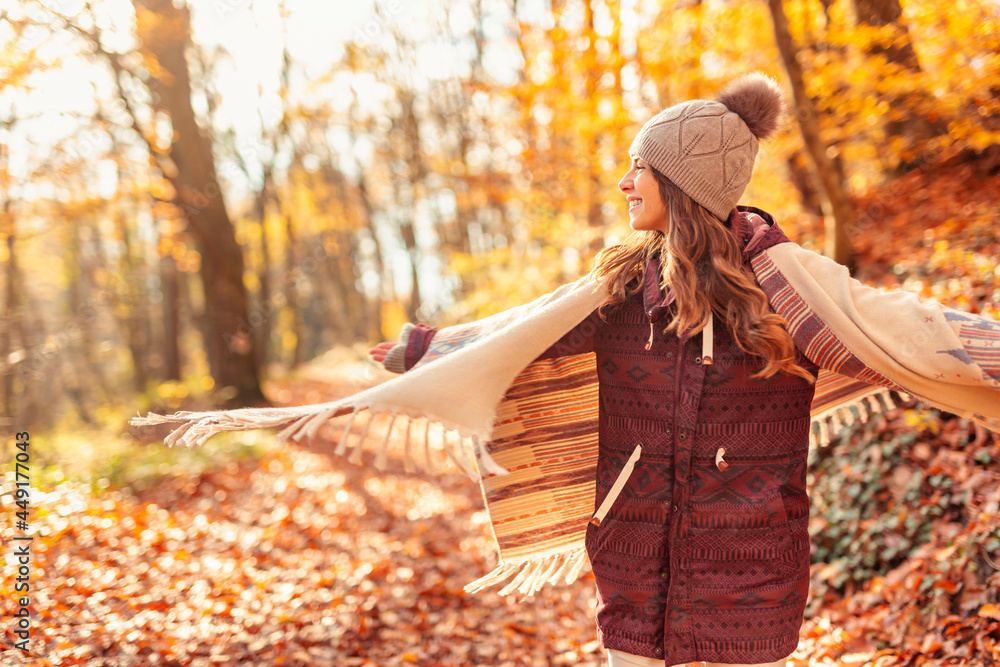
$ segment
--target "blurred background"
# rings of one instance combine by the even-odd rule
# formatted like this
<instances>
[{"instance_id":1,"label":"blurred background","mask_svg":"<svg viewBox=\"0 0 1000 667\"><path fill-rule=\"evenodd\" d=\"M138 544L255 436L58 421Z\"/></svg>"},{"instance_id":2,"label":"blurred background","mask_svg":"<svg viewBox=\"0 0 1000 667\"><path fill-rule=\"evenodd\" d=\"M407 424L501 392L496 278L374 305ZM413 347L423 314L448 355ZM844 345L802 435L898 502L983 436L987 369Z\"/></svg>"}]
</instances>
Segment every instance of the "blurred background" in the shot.
<instances>
[{"instance_id":1,"label":"blurred background","mask_svg":"<svg viewBox=\"0 0 1000 667\"><path fill-rule=\"evenodd\" d=\"M652 114L676 102L708 97L737 74L760 69L785 85L789 112L778 137L762 145L754 177L742 201L769 210L792 239L851 266L856 276L877 287L903 287L961 309L1000 318L997 224L1000 200L1000 5L991 0L421 0L2 0L0 14L0 420L7 431L32 430L42 484L79 478L93 493L126 488L150 476L203 470L206 461L144 448L163 434L131 431L125 421L138 412L318 402L382 377L364 354L369 345L394 338L406 320L442 325L474 319L526 301L586 272L597 251L628 233L625 200L617 188L634 134ZM996 443L913 411L898 422L929 438L957 429L956 442ZM247 435L224 450L226 457L267 440ZM852 584L845 574L831 590Z\"/></svg>"},{"instance_id":2,"label":"blurred background","mask_svg":"<svg viewBox=\"0 0 1000 667\"><path fill-rule=\"evenodd\" d=\"M737 74L760 69L786 84L790 112L780 138L763 145L754 178L743 200L773 212L793 240L864 267L879 261L904 279L927 277L905 263L912 244L896 247L885 233L896 205L909 205L911 219L927 201L896 201L908 175L969 162L988 175L1000 165L1000 10L993 2L921 2L903 12L898 0L762 3L577 0L450 0L325 2L244 0L63 2L3 2L0 124L0 298L3 420L47 429L65 419L91 424L158 403L179 408L188 396L212 394L214 401L239 406L264 400L261 384L334 347L393 339L404 320L446 324L516 305L586 271L595 253L627 232L624 198L617 188L633 135L653 113L676 102L707 96ZM946 295L995 313L997 285L977 274ZM943 224L967 224L977 202L930 200ZM931 178L915 192L933 197Z\"/></svg>"}]
</instances>

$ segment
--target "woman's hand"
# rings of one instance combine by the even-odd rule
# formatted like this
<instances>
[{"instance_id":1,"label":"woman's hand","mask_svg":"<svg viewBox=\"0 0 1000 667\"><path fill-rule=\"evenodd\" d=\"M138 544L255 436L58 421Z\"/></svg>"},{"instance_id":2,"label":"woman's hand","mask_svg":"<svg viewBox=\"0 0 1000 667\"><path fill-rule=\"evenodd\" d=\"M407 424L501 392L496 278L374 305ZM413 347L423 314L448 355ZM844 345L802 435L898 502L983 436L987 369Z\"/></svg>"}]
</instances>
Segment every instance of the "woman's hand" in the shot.
<instances>
[{"instance_id":1,"label":"woman's hand","mask_svg":"<svg viewBox=\"0 0 1000 667\"><path fill-rule=\"evenodd\" d=\"M383 342L370 349L369 353L376 362L382 363L388 353L396 344L395 342Z\"/></svg>"}]
</instances>

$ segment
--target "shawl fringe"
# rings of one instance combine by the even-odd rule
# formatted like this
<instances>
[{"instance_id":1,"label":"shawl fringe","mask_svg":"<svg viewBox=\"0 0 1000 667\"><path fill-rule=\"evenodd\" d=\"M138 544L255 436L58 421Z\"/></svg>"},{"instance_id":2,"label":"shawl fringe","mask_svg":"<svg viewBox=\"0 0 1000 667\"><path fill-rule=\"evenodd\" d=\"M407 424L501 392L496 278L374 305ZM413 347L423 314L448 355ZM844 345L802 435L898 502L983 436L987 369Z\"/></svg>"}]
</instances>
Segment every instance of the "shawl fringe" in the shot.
<instances>
[{"instance_id":1,"label":"shawl fringe","mask_svg":"<svg viewBox=\"0 0 1000 667\"><path fill-rule=\"evenodd\" d=\"M330 403L318 405L268 409L242 409L202 413L180 412L169 415L151 414L131 418L130 425L147 426L166 423L179 424L163 441L167 446L184 445L190 448L202 445L213 436L222 432L284 427L277 435L278 442L301 442L315 438L320 428L331 419L346 415L348 419L333 454L347 457L351 464L362 464L365 449L375 452L374 466L381 471L386 471L390 447L401 439L397 431L402 431L404 469L410 473L420 469L432 474L444 471L444 467L435 461L434 450L443 450L448 461L478 484L482 476L508 473L492 457L478 434L470 434L459 428L454 428L432 418L411 416L392 409L380 409L373 406L353 407ZM372 426L380 417L388 417L388 423L380 437L371 436ZM360 432L354 439L355 423L362 412L366 413ZM440 433L432 441L431 424L438 424ZM414 434L414 423L423 421L425 426Z\"/></svg>"},{"instance_id":2,"label":"shawl fringe","mask_svg":"<svg viewBox=\"0 0 1000 667\"><path fill-rule=\"evenodd\" d=\"M567 584L573 583L578 578L588 561L585 548L579 547L574 549L512 562L502 562L490 573L466 585L463 589L470 594L479 592L510 579L512 580L497 592L501 595L508 595L516 592L530 596L547 584L555 584L561 581Z\"/></svg>"},{"instance_id":3,"label":"shawl fringe","mask_svg":"<svg viewBox=\"0 0 1000 667\"><path fill-rule=\"evenodd\" d=\"M814 447L824 447L829 446L832 440L839 435L844 428L859 422L867 421L877 414L889 412L899 406L889 389L883 388L872 388L871 392L853 399L849 402L839 404L829 409L812 415L810 434L810 445ZM905 400L904 395L900 396Z\"/></svg>"}]
</instances>

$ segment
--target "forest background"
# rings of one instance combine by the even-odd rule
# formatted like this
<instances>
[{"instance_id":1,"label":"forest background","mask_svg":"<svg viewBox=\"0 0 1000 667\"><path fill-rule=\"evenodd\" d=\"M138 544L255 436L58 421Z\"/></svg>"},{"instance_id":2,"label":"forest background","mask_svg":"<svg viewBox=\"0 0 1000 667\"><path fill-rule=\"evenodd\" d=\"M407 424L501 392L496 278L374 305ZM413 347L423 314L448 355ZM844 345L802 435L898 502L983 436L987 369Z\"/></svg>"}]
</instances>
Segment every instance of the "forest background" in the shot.
<instances>
[{"instance_id":1,"label":"forest background","mask_svg":"<svg viewBox=\"0 0 1000 667\"><path fill-rule=\"evenodd\" d=\"M271 433L216 438L205 449L182 453L161 447L163 434L126 426L136 412L318 402L386 378L364 355L371 343L394 339L406 320L447 326L520 304L584 273L598 250L627 234L625 200L616 186L637 128L661 107L707 97L736 75L759 69L786 86L790 113L779 137L763 145L745 201L773 213L791 239L850 265L858 278L878 287L903 287L963 310L1000 318L997 224L1000 200L1000 5L992 1L804 0L443 0L309 3L302 0L7 0L0 7L0 419L10 436L4 455L3 504L14 512L14 431L30 431L37 588L32 656L15 649L15 626L4 627L4 658L53 664L471 664L598 664L591 579L528 599L465 596L460 587L492 566L479 491L462 479L404 473L378 478L332 454L336 424L305 449L277 446ZM812 459L813 600L795 660L810 664L909 664L999 661L1000 449L997 436L899 397L898 407L848 426ZM0 608L17 600L7 568ZM16 532L13 518L0 527L6 545Z\"/></svg>"}]
</instances>

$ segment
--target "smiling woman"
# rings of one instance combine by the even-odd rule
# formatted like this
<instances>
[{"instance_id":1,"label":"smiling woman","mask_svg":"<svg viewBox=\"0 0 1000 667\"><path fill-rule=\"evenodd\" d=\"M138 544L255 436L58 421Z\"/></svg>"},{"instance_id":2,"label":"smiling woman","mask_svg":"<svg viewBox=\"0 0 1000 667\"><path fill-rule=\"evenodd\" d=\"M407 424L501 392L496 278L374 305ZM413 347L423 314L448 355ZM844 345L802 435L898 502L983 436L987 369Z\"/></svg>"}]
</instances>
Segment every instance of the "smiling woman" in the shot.
<instances>
[{"instance_id":1,"label":"smiling woman","mask_svg":"<svg viewBox=\"0 0 1000 667\"><path fill-rule=\"evenodd\" d=\"M765 378L780 369L806 378L808 374L795 362L793 345L779 318L771 312L765 295L743 269L744 257L738 230L731 212L749 181L758 140L772 135L782 110L781 94L775 83L760 74L737 81L719 96L729 104L698 100L674 106L651 118L638 134L631 147L632 166L618 184L628 201L630 226L638 232L622 244L608 248L598 256L592 276L609 280L610 304L621 303L644 284L653 260L663 265L659 288L667 291L667 305L676 305L676 315L664 330L687 338L713 326L713 313L718 314L740 348L768 361L760 375ZM761 217L749 212L745 224L764 224ZM654 332L651 321L648 345L652 344Z\"/></svg>"},{"instance_id":2,"label":"smiling woman","mask_svg":"<svg viewBox=\"0 0 1000 667\"><path fill-rule=\"evenodd\" d=\"M586 545L600 594L596 620L612 666L676 664L699 659L714 664L781 664L795 646L808 586L807 498L803 474L817 365L801 354L744 263L745 252L784 240L759 211L735 207L750 178L758 140L771 135L782 109L780 91L772 80L757 74L734 82L715 102L699 100L677 105L651 118L631 144L631 167L618 184L627 199L632 237L599 253L591 276L603 281L611 295L587 324L592 333L582 347L564 336L557 354L595 352L601 403L597 489L604 521L588 524ZM705 437L721 424L726 424L716 437ZM781 424L780 435L763 424ZM639 346L649 325L644 352Z\"/></svg>"},{"instance_id":3,"label":"smiling woman","mask_svg":"<svg viewBox=\"0 0 1000 667\"><path fill-rule=\"evenodd\" d=\"M633 156L631 167L618 184L619 189L625 194L628 203L629 223L631 228L636 231L666 231L667 219L667 211L660 190L660 183L646 161Z\"/></svg>"}]
</instances>

